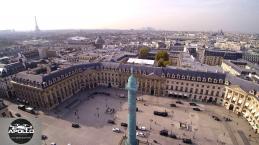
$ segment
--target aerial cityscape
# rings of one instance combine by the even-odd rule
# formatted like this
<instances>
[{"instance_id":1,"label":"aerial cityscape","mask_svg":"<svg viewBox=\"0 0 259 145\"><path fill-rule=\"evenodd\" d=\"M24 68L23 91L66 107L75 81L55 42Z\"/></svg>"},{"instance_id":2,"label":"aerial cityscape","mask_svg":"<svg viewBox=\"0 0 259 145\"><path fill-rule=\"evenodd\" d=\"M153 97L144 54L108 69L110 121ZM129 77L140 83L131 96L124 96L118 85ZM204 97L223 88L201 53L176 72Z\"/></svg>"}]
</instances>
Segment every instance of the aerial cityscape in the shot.
<instances>
[{"instance_id":1,"label":"aerial cityscape","mask_svg":"<svg viewBox=\"0 0 259 145\"><path fill-rule=\"evenodd\" d=\"M86 25L69 26L63 23L76 19L57 22L55 26L50 19L54 18L51 14L53 5L49 7L50 12L46 12L46 16L30 16L29 21L14 24L1 13L0 17L4 22L0 27L0 140L0 145L14 145L18 144L35 145L53 145L183 145L187 144L202 145L259 145L259 21L254 19L250 21L251 25L236 23L221 22L210 26L206 14L197 19L204 19L204 25L197 29L198 23L192 18L188 24L184 23L182 28L177 26L180 24L167 21L173 26L167 27L163 21L146 18L140 19L142 25L135 25L133 20L143 17L134 12L134 17L120 7L121 14L117 14L114 10L106 15L114 14L119 20L119 15L125 16L127 26L121 23L100 21L96 18L92 18L93 27ZM229 3L234 6L233 11L239 11L242 4L247 8L247 13L254 13L254 17L259 17L259 12L255 7L254 0L250 2L226 0L228 2L211 0L207 2L196 4L194 0L188 0L184 2L174 0L175 6L167 0L163 1L169 6L152 1L148 2L127 1L123 2L112 0L98 7L99 3L89 2L96 9L110 9L122 6L128 12L130 7L137 11L143 7L143 12L147 12L158 17L151 9L144 9L153 7L157 4L158 13L164 8L168 13L172 12L168 7L177 7L177 12L179 8L195 7L189 10L195 12L200 6L205 6L204 11L224 10ZM4 119L11 119L11 126L5 126ZM98 10L92 16L98 16L106 11ZM181 11L184 18L190 14ZM176 22L184 20L174 17ZM65 3L63 7L68 7L70 3ZM60 7L60 11L66 14L64 9ZM17 17L21 16L27 12L21 12ZM80 6L70 9L76 11ZM230 15L226 13L225 17L227 20ZM36 126L35 121L41 124ZM15 17L13 12L10 17ZM199 3L203 0L195 0ZM219 4L225 4L224 8ZM147 22L155 22L153 25ZM49 20L45 19L49 16Z\"/></svg>"}]
</instances>

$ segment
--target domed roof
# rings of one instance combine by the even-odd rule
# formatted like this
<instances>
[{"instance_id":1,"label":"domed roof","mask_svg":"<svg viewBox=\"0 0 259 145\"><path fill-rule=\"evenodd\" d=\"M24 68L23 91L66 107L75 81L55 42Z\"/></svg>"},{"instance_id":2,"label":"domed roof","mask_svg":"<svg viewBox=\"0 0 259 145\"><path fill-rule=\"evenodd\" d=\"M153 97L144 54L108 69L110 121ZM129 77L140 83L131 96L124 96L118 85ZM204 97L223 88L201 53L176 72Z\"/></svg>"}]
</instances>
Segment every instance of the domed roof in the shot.
<instances>
[{"instance_id":1,"label":"domed roof","mask_svg":"<svg viewBox=\"0 0 259 145\"><path fill-rule=\"evenodd\" d=\"M100 35L99 37L97 37L96 41L95 39L95 44L103 45L105 42Z\"/></svg>"}]
</instances>

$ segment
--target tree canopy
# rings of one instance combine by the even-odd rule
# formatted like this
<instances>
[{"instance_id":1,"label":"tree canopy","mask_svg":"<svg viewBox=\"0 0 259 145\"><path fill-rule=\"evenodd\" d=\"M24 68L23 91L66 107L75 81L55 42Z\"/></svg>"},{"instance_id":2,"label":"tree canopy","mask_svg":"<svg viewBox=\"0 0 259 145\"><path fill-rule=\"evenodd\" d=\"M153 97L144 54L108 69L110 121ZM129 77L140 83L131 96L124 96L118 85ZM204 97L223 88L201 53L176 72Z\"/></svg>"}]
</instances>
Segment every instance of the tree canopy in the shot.
<instances>
[{"instance_id":1,"label":"tree canopy","mask_svg":"<svg viewBox=\"0 0 259 145\"><path fill-rule=\"evenodd\" d=\"M168 61L169 59L169 53L168 55L167 51L158 51L155 57L155 60L158 61L161 59L163 59L163 61Z\"/></svg>"},{"instance_id":2,"label":"tree canopy","mask_svg":"<svg viewBox=\"0 0 259 145\"><path fill-rule=\"evenodd\" d=\"M141 48L139 52L139 58L142 59L146 59L148 55L149 49L150 48Z\"/></svg>"}]
</instances>

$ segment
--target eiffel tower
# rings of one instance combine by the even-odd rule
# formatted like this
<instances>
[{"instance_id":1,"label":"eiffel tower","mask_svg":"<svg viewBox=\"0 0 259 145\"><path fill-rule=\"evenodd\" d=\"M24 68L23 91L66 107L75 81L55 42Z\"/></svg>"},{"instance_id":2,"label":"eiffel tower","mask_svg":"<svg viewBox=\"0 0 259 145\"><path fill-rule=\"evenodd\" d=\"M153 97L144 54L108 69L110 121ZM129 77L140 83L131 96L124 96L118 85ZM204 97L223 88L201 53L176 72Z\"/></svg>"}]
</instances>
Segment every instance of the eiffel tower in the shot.
<instances>
[{"instance_id":1,"label":"eiffel tower","mask_svg":"<svg viewBox=\"0 0 259 145\"><path fill-rule=\"evenodd\" d=\"M35 17L35 32L39 32L40 30L38 26L36 16Z\"/></svg>"}]
</instances>

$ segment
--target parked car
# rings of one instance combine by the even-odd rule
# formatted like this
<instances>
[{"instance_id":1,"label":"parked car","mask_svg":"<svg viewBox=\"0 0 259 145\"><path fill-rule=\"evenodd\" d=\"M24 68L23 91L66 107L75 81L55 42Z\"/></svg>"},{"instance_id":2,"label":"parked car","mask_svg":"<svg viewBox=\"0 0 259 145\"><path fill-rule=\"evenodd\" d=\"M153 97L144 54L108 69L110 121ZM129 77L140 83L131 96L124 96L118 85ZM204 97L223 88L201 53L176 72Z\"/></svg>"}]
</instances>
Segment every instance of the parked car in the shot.
<instances>
[{"instance_id":1,"label":"parked car","mask_svg":"<svg viewBox=\"0 0 259 145\"><path fill-rule=\"evenodd\" d=\"M190 102L189 105L192 106L198 106L196 103Z\"/></svg>"},{"instance_id":2,"label":"parked car","mask_svg":"<svg viewBox=\"0 0 259 145\"><path fill-rule=\"evenodd\" d=\"M214 118L214 120L218 121L222 121L216 116L212 115L212 118Z\"/></svg>"},{"instance_id":3,"label":"parked car","mask_svg":"<svg viewBox=\"0 0 259 145\"><path fill-rule=\"evenodd\" d=\"M176 101L177 104L182 104L184 103L180 101Z\"/></svg>"},{"instance_id":4,"label":"parked car","mask_svg":"<svg viewBox=\"0 0 259 145\"><path fill-rule=\"evenodd\" d=\"M25 111L25 105L18 105L18 109Z\"/></svg>"},{"instance_id":5,"label":"parked car","mask_svg":"<svg viewBox=\"0 0 259 145\"><path fill-rule=\"evenodd\" d=\"M147 130L145 126L141 126L139 129L139 130L144 131L146 131Z\"/></svg>"},{"instance_id":6,"label":"parked car","mask_svg":"<svg viewBox=\"0 0 259 145\"><path fill-rule=\"evenodd\" d=\"M20 117L21 117L21 114L19 113L15 113L15 116Z\"/></svg>"},{"instance_id":7,"label":"parked car","mask_svg":"<svg viewBox=\"0 0 259 145\"><path fill-rule=\"evenodd\" d=\"M194 111L202 111L198 108L193 108Z\"/></svg>"},{"instance_id":8,"label":"parked car","mask_svg":"<svg viewBox=\"0 0 259 145\"><path fill-rule=\"evenodd\" d=\"M145 134L142 132L136 132L136 135L141 137L145 137Z\"/></svg>"},{"instance_id":9,"label":"parked car","mask_svg":"<svg viewBox=\"0 0 259 145\"><path fill-rule=\"evenodd\" d=\"M111 124L115 124L114 120L108 120L107 123Z\"/></svg>"},{"instance_id":10,"label":"parked car","mask_svg":"<svg viewBox=\"0 0 259 145\"><path fill-rule=\"evenodd\" d=\"M169 116L168 115L168 114L169 113L165 112L154 111L154 115L165 117Z\"/></svg>"},{"instance_id":11,"label":"parked car","mask_svg":"<svg viewBox=\"0 0 259 145\"><path fill-rule=\"evenodd\" d=\"M46 140L47 138L47 136L46 135L42 135L41 138L42 140Z\"/></svg>"},{"instance_id":12,"label":"parked car","mask_svg":"<svg viewBox=\"0 0 259 145\"><path fill-rule=\"evenodd\" d=\"M170 104L170 107L177 107L176 104Z\"/></svg>"},{"instance_id":13,"label":"parked car","mask_svg":"<svg viewBox=\"0 0 259 145\"><path fill-rule=\"evenodd\" d=\"M227 117L223 117L225 121L233 121L231 119Z\"/></svg>"},{"instance_id":14,"label":"parked car","mask_svg":"<svg viewBox=\"0 0 259 145\"><path fill-rule=\"evenodd\" d=\"M57 145L57 144L53 142L49 145Z\"/></svg>"},{"instance_id":15,"label":"parked car","mask_svg":"<svg viewBox=\"0 0 259 145\"><path fill-rule=\"evenodd\" d=\"M80 125L77 123L72 123L72 127L75 128L80 128Z\"/></svg>"},{"instance_id":16,"label":"parked car","mask_svg":"<svg viewBox=\"0 0 259 145\"><path fill-rule=\"evenodd\" d=\"M190 139L183 138L182 142L183 140L183 143L189 144L192 144L192 140Z\"/></svg>"},{"instance_id":17,"label":"parked car","mask_svg":"<svg viewBox=\"0 0 259 145\"><path fill-rule=\"evenodd\" d=\"M121 126L126 127L128 127L128 124L127 123L123 123L122 121Z\"/></svg>"},{"instance_id":18,"label":"parked car","mask_svg":"<svg viewBox=\"0 0 259 145\"><path fill-rule=\"evenodd\" d=\"M167 138L168 134L168 130L161 130L160 133L161 136L166 136Z\"/></svg>"},{"instance_id":19,"label":"parked car","mask_svg":"<svg viewBox=\"0 0 259 145\"><path fill-rule=\"evenodd\" d=\"M118 128L113 128L112 131L118 133L120 133L122 131Z\"/></svg>"},{"instance_id":20,"label":"parked car","mask_svg":"<svg viewBox=\"0 0 259 145\"><path fill-rule=\"evenodd\" d=\"M174 134L170 134L169 137L172 138L177 139L177 136Z\"/></svg>"},{"instance_id":21,"label":"parked car","mask_svg":"<svg viewBox=\"0 0 259 145\"><path fill-rule=\"evenodd\" d=\"M27 107L26 106L25 111L33 114L36 114L35 110L31 107Z\"/></svg>"}]
</instances>

